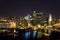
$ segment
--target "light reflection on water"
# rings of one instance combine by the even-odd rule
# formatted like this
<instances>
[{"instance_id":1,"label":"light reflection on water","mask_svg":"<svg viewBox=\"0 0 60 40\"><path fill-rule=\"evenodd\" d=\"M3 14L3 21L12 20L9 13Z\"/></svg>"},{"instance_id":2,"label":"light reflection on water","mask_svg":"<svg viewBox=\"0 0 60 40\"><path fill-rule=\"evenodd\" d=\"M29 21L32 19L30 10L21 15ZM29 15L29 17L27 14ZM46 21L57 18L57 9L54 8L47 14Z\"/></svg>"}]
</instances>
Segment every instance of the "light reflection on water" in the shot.
<instances>
[{"instance_id":1,"label":"light reflection on water","mask_svg":"<svg viewBox=\"0 0 60 40\"><path fill-rule=\"evenodd\" d=\"M33 31L33 38L35 38L37 33L37 31Z\"/></svg>"},{"instance_id":2,"label":"light reflection on water","mask_svg":"<svg viewBox=\"0 0 60 40\"><path fill-rule=\"evenodd\" d=\"M15 33L14 34L14 38L21 38L26 40L33 39L33 40L39 38L41 38L45 35L40 31L35 31L31 30L33 31L29 31L21 32L23 31L18 31Z\"/></svg>"},{"instance_id":3,"label":"light reflection on water","mask_svg":"<svg viewBox=\"0 0 60 40\"><path fill-rule=\"evenodd\" d=\"M44 33L38 32L37 37L38 38L42 38L43 34Z\"/></svg>"},{"instance_id":4,"label":"light reflection on water","mask_svg":"<svg viewBox=\"0 0 60 40\"><path fill-rule=\"evenodd\" d=\"M39 39L40 39L46 36L43 35L45 34L40 31L35 31L31 30L33 31L18 31L15 33L11 33L9 32L5 35L7 36L2 35L5 37L11 38L10 37L13 39L22 39L27 40L34 39L32 40ZM10 35L9 36L9 34L10 34Z\"/></svg>"},{"instance_id":5,"label":"light reflection on water","mask_svg":"<svg viewBox=\"0 0 60 40\"><path fill-rule=\"evenodd\" d=\"M26 32L25 35L25 40L28 40L30 36L30 32Z\"/></svg>"},{"instance_id":6,"label":"light reflection on water","mask_svg":"<svg viewBox=\"0 0 60 40\"><path fill-rule=\"evenodd\" d=\"M37 31L33 31L31 35L31 33L32 32L26 32L25 35L25 40L27 40L31 37L29 36L32 36L32 38L35 38L37 33Z\"/></svg>"},{"instance_id":7,"label":"light reflection on water","mask_svg":"<svg viewBox=\"0 0 60 40\"><path fill-rule=\"evenodd\" d=\"M27 40L31 37L30 36L34 39L37 37L38 38L42 38L42 37L44 34L39 31L40 32L34 31L30 32L26 32L25 35L25 39ZM31 35L31 33L32 33L32 34Z\"/></svg>"}]
</instances>

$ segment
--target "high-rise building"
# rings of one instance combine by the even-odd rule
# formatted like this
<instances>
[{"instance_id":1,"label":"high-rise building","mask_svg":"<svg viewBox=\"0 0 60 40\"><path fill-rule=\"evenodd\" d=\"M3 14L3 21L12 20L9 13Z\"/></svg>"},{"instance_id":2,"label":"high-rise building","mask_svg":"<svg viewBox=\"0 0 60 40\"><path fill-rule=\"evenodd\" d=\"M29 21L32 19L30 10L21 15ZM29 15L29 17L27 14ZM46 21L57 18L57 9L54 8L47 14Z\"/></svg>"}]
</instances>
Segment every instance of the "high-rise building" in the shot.
<instances>
[{"instance_id":1,"label":"high-rise building","mask_svg":"<svg viewBox=\"0 0 60 40\"><path fill-rule=\"evenodd\" d=\"M47 26L52 28L52 16L53 15L49 14L49 19L48 20L49 26Z\"/></svg>"},{"instance_id":2,"label":"high-rise building","mask_svg":"<svg viewBox=\"0 0 60 40\"><path fill-rule=\"evenodd\" d=\"M38 14L37 12L36 17L38 20L42 20L43 18L43 13L41 12L39 13Z\"/></svg>"},{"instance_id":3,"label":"high-rise building","mask_svg":"<svg viewBox=\"0 0 60 40\"><path fill-rule=\"evenodd\" d=\"M52 16L53 15L49 14L49 19L48 20L50 26L52 21Z\"/></svg>"},{"instance_id":4,"label":"high-rise building","mask_svg":"<svg viewBox=\"0 0 60 40\"><path fill-rule=\"evenodd\" d=\"M36 11L33 11L33 17L36 17Z\"/></svg>"},{"instance_id":5,"label":"high-rise building","mask_svg":"<svg viewBox=\"0 0 60 40\"><path fill-rule=\"evenodd\" d=\"M33 14L32 19L33 17L33 22L35 25L40 24L42 23L43 17L43 12L36 13L38 12L34 11Z\"/></svg>"},{"instance_id":6,"label":"high-rise building","mask_svg":"<svg viewBox=\"0 0 60 40\"><path fill-rule=\"evenodd\" d=\"M43 18L43 12L37 13L36 12L36 11L33 12L33 16L35 19L42 20Z\"/></svg>"}]
</instances>

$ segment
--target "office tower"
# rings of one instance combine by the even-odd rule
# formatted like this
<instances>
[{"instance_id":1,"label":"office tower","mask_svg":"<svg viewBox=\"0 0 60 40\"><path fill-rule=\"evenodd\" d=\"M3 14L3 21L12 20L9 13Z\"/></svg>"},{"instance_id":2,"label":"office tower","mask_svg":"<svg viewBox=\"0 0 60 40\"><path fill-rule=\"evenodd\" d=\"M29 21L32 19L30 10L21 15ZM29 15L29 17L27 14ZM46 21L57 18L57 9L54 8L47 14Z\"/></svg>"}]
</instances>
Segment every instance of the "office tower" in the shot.
<instances>
[{"instance_id":1,"label":"office tower","mask_svg":"<svg viewBox=\"0 0 60 40\"><path fill-rule=\"evenodd\" d=\"M49 19L48 20L50 26L52 21L52 16L53 15L49 14Z\"/></svg>"},{"instance_id":2,"label":"office tower","mask_svg":"<svg viewBox=\"0 0 60 40\"><path fill-rule=\"evenodd\" d=\"M33 17L36 17L36 11L33 11Z\"/></svg>"},{"instance_id":3,"label":"office tower","mask_svg":"<svg viewBox=\"0 0 60 40\"><path fill-rule=\"evenodd\" d=\"M32 19L33 17L33 22L35 25L40 24L42 23L43 19L43 12L38 12L38 14L35 10L33 13Z\"/></svg>"}]
</instances>

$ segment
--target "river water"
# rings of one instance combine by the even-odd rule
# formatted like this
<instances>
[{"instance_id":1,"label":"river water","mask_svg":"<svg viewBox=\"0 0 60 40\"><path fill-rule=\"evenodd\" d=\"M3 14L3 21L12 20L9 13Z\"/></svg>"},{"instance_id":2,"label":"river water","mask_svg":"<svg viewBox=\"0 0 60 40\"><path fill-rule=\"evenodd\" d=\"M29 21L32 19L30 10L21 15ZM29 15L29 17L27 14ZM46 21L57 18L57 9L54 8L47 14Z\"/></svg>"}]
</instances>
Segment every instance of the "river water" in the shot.
<instances>
[{"instance_id":1,"label":"river water","mask_svg":"<svg viewBox=\"0 0 60 40\"><path fill-rule=\"evenodd\" d=\"M51 34L49 35L51 36L46 36L40 31L35 31L33 30L29 31L21 30L17 30L17 32L16 33L10 32L0 32L0 40L53 40L51 39L55 40L54 36L58 35L55 33L57 32L55 32ZM53 36L51 35L56 34ZM57 36L56 40L58 38Z\"/></svg>"}]
</instances>

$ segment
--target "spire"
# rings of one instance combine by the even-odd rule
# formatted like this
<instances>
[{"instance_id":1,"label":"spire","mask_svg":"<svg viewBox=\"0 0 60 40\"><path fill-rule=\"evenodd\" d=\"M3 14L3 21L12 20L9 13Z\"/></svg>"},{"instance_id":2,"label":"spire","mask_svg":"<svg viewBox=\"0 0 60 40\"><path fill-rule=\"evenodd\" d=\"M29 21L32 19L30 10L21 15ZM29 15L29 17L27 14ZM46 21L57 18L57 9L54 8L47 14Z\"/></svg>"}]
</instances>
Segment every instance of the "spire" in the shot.
<instances>
[{"instance_id":1,"label":"spire","mask_svg":"<svg viewBox=\"0 0 60 40\"><path fill-rule=\"evenodd\" d=\"M48 22L50 26L52 22L52 16L53 15L49 14L49 17Z\"/></svg>"},{"instance_id":2,"label":"spire","mask_svg":"<svg viewBox=\"0 0 60 40\"><path fill-rule=\"evenodd\" d=\"M53 15L49 14L49 22L53 21L52 20L52 16Z\"/></svg>"},{"instance_id":3,"label":"spire","mask_svg":"<svg viewBox=\"0 0 60 40\"><path fill-rule=\"evenodd\" d=\"M49 18L48 23L49 21L49 26L47 27L52 28L52 16L53 15L49 14ZM51 33L51 30L47 31L50 33Z\"/></svg>"}]
</instances>

